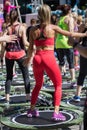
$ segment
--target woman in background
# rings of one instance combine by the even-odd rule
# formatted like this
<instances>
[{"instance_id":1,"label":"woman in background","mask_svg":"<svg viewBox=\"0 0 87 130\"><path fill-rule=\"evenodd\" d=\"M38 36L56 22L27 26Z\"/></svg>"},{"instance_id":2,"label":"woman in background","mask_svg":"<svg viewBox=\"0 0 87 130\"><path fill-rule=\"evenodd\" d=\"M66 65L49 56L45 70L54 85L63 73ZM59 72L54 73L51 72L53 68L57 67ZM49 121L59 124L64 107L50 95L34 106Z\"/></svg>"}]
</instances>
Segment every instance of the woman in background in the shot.
<instances>
[{"instance_id":1,"label":"woman in background","mask_svg":"<svg viewBox=\"0 0 87 130\"><path fill-rule=\"evenodd\" d=\"M25 56L26 56L25 47L27 44L29 47L29 42L27 40L26 34L26 30L25 26L18 21L18 15L17 10L13 10L10 12L10 16L11 24L8 28L7 31L8 35L15 34L17 37L17 39L14 44L10 42L7 44L6 45L5 49L6 53L5 54L6 70L7 73L5 87L6 101L9 105L10 99L10 87L12 82L13 74L13 70L14 62L16 61L18 63L19 67L21 70L23 76L25 88L26 98L26 100L29 100L30 96L30 83L29 78L28 67L24 67L23 64Z\"/></svg>"}]
</instances>

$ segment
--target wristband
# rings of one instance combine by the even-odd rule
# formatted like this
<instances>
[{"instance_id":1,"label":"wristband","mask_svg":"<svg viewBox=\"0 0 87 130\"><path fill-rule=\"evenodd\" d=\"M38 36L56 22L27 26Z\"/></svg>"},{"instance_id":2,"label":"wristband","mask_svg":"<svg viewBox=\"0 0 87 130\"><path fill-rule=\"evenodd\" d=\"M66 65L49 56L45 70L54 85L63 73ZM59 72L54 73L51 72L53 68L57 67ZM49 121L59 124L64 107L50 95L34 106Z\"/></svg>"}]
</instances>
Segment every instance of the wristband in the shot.
<instances>
[{"instance_id":1,"label":"wristband","mask_svg":"<svg viewBox=\"0 0 87 130\"><path fill-rule=\"evenodd\" d=\"M80 42L76 42L73 44L73 48L75 48L79 43Z\"/></svg>"}]
</instances>

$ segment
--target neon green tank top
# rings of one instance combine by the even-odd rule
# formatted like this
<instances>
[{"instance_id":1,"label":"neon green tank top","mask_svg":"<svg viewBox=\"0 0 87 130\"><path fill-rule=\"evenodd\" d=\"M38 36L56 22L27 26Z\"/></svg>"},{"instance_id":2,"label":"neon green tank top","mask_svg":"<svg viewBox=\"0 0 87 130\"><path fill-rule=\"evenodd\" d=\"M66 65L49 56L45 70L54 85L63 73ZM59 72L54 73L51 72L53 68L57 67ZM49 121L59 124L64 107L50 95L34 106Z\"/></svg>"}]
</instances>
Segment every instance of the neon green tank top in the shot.
<instances>
[{"instance_id":1,"label":"neon green tank top","mask_svg":"<svg viewBox=\"0 0 87 130\"><path fill-rule=\"evenodd\" d=\"M72 47L68 45L68 36L65 36L61 34L57 34L57 36L55 46L56 49L59 48L65 49L72 48ZM66 16L62 16L64 17L61 17L58 23L58 26L64 30L69 30L68 27L68 26L64 21Z\"/></svg>"}]
</instances>

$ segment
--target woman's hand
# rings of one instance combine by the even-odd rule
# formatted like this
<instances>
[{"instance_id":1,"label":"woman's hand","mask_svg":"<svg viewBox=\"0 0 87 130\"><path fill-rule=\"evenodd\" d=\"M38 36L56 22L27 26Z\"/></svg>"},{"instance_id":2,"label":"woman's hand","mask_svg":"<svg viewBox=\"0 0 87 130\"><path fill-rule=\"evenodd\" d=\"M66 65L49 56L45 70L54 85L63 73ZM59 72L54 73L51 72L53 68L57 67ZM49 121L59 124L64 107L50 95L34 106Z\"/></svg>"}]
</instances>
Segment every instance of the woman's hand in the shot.
<instances>
[{"instance_id":1,"label":"woman's hand","mask_svg":"<svg viewBox=\"0 0 87 130\"><path fill-rule=\"evenodd\" d=\"M13 42L14 43L16 39L17 41L17 36L15 35L3 35L4 39L2 40L8 43L9 42Z\"/></svg>"}]
</instances>

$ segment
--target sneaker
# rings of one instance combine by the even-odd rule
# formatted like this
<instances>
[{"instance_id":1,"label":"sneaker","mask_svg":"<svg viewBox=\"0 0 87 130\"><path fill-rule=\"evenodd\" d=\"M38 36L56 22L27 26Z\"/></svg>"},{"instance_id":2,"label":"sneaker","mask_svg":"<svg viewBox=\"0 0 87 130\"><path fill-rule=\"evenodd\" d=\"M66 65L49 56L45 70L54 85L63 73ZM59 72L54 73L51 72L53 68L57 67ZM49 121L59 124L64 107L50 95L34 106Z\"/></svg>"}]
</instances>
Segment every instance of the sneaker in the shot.
<instances>
[{"instance_id":1,"label":"sneaker","mask_svg":"<svg viewBox=\"0 0 87 130\"><path fill-rule=\"evenodd\" d=\"M76 67L75 65L75 70L79 70L80 68L80 66L78 64Z\"/></svg>"},{"instance_id":2,"label":"sneaker","mask_svg":"<svg viewBox=\"0 0 87 130\"><path fill-rule=\"evenodd\" d=\"M76 94L73 98L74 101L79 102L80 102L80 96L76 96Z\"/></svg>"},{"instance_id":3,"label":"sneaker","mask_svg":"<svg viewBox=\"0 0 87 130\"><path fill-rule=\"evenodd\" d=\"M27 116L30 117L39 117L39 112L37 110L33 110L29 109L27 113Z\"/></svg>"},{"instance_id":4,"label":"sneaker","mask_svg":"<svg viewBox=\"0 0 87 130\"><path fill-rule=\"evenodd\" d=\"M70 86L71 90L72 89L76 88L77 84L76 82L72 82Z\"/></svg>"},{"instance_id":5,"label":"sneaker","mask_svg":"<svg viewBox=\"0 0 87 130\"><path fill-rule=\"evenodd\" d=\"M13 78L17 78L17 74L13 74Z\"/></svg>"},{"instance_id":6,"label":"sneaker","mask_svg":"<svg viewBox=\"0 0 87 130\"><path fill-rule=\"evenodd\" d=\"M62 113L58 113L58 114L54 112L52 118L54 121L59 121L57 120L65 121L66 119L66 118Z\"/></svg>"}]
</instances>

